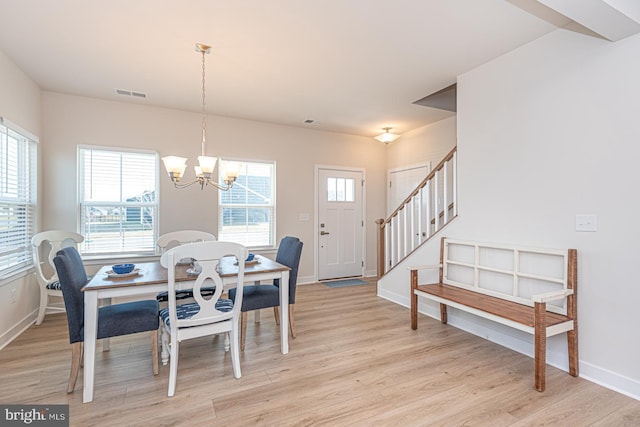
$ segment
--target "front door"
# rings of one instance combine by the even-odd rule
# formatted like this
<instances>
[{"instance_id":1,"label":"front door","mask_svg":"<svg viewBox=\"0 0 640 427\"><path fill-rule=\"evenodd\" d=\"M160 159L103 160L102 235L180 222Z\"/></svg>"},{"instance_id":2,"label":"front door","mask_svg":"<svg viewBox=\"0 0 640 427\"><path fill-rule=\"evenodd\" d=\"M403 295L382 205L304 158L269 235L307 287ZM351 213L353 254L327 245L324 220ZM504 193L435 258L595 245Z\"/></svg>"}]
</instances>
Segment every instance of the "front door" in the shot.
<instances>
[{"instance_id":1,"label":"front door","mask_svg":"<svg viewBox=\"0 0 640 427\"><path fill-rule=\"evenodd\" d=\"M359 171L331 169L318 169L318 279L321 280L362 275L364 262L363 255L363 210L362 206L363 192L363 172Z\"/></svg>"}]
</instances>

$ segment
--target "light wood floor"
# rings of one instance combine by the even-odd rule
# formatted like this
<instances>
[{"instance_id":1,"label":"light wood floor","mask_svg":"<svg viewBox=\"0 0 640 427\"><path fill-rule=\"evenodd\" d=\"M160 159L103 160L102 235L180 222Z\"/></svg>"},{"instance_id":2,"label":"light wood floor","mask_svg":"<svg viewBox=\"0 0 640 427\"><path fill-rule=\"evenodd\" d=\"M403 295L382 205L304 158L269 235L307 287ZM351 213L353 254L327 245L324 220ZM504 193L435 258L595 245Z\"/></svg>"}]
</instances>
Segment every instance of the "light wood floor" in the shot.
<instances>
[{"instance_id":1,"label":"light wood floor","mask_svg":"<svg viewBox=\"0 0 640 427\"><path fill-rule=\"evenodd\" d=\"M70 404L71 425L135 426L185 425L190 426L317 425L340 426L384 426L471 425L504 426L553 425L566 426L640 426L640 402L551 367L547 369L547 390L542 394L533 389L533 360L495 344L421 315L417 332L409 328L409 310L376 297L375 284L332 289L320 284L299 286L296 307L297 338L290 341L290 354L279 353L279 337L271 311L262 311L262 323L255 325L250 315L246 350L242 356L242 379L233 379L229 354L224 352L222 338L193 340L181 343L176 397L167 398L168 366L161 366L159 376L152 375L147 333L112 339L111 352L97 354L95 400L88 404L82 404L82 371L74 394L66 395L66 387L70 364L70 351L65 315L48 315L41 326L33 326L0 353L0 403Z\"/></svg>"}]
</instances>

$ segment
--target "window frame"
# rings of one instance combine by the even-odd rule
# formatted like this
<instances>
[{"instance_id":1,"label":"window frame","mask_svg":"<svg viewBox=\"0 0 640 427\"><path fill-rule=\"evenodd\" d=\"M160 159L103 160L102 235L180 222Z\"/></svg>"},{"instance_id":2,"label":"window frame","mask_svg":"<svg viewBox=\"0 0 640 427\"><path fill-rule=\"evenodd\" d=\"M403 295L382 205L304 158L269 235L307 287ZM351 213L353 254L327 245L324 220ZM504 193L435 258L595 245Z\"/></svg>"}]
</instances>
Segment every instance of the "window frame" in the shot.
<instances>
[{"instance_id":1,"label":"window frame","mask_svg":"<svg viewBox=\"0 0 640 427\"><path fill-rule=\"evenodd\" d=\"M156 242L159 235L160 211L160 182L159 153L153 150L138 149L127 147L104 146L80 144L77 148L77 216L78 232L86 238L78 247L82 255L92 259L115 258L122 256L132 257L141 256L157 256ZM154 171L155 177L154 181L155 201L126 202L121 200L116 202L103 200L91 202L83 201L84 173L84 164L82 156L84 150L90 150L110 152L121 154L140 154L153 156ZM141 208L153 207L152 223L153 222L151 243L148 248L135 250L113 249L105 251L86 251L87 235L84 229L83 218L83 208L89 206L100 207ZM122 187L122 174L119 181Z\"/></svg>"},{"instance_id":2,"label":"window frame","mask_svg":"<svg viewBox=\"0 0 640 427\"><path fill-rule=\"evenodd\" d=\"M255 208L267 208L271 210L271 221L270 228L269 243L265 245L244 245L248 248L255 250L263 250L274 249L276 246L275 238L276 234L276 205L276 200L277 196L276 191L277 187L276 185L277 165L275 160L251 159L242 158L220 157L218 160L218 172L219 182L223 182L223 173L224 169L223 164L226 162L230 163L251 164L264 164L272 166L271 185L271 204L257 205L259 204L226 204L222 202L223 192L219 190L218 199L218 225L217 230L218 236L218 240L225 241L221 238L223 237L222 229L224 222L223 208L242 208L246 209ZM236 181L233 186L238 185Z\"/></svg>"},{"instance_id":3,"label":"window frame","mask_svg":"<svg viewBox=\"0 0 640 427\"><path fill-rule=\"evenodd\" d=\"M31 244L31 239L38 227L38 213L37 209L38 191L38 137L6 119L0 116L0 134L2 134L1 145L5 141L4 136L6 134L7 150L10 136L18 142L16 167L18 172L14 183L8 183L9 175L0 175L0 185L15 185L18 189L18 197L4 197L0 192L0 205L9 208L13 206L25 211L24 216L19 217L25 223L23 233L9 236L8 230L6 236L11 238L14 247L11 251L3 248L10 248L9 241L0 241L0 284L20 276L33 267L33 260ZM22 171L25 165L29 170ZM0 163L3 157L0 153ZM3 167L3 172L9 169ZM4 149L0 146L0 152Z\"/></svg>"}]
</instances>

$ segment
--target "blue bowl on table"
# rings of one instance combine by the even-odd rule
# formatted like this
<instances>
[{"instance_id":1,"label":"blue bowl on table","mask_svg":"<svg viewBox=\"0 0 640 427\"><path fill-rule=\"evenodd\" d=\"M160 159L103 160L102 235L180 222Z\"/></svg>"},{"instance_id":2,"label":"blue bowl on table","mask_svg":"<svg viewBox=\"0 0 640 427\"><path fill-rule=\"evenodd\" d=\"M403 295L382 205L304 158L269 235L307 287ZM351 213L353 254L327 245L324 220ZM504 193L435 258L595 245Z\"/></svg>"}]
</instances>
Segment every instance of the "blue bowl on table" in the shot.
<instances>
[{"instance_id":1,"label":"blue bowl on table","mask_svg":"<svg viewBox=\"0 0 640 427\"><path fill-rule=\"evenodd\" d=\"M114 265L113 264L112 269L115 274L124 274L131 273L136 265L132 263L127 263L125 264L120 264Z\"/></svg>"}]
</instances>

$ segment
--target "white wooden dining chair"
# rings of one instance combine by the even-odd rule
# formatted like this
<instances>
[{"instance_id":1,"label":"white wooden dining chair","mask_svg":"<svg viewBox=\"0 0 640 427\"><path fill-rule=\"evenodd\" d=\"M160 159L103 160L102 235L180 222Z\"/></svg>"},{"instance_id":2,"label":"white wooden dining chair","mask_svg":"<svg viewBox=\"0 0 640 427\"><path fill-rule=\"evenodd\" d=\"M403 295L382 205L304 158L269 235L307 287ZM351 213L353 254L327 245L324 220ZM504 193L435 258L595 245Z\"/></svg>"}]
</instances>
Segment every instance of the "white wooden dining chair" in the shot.
<instances>
[{"instance_id":1,"label":"white wooden dining chair","mask_svg":"<svg viewBox=\"0 0 640 427\"><path fill-rule=\"evenodd\" d=\"M216 241L216 236L208 232L197 230L179 230L177 231L169 232L164 234L159 237L156 243L159 248L160 248L161 254L165 252L173 247L189 243L192 243L202 241Z\"/></svg>"},{"instance_id":2,"label":"white wooden dining chair","mask_svg":"<svg viewBox=\"0 0 640 427\"><path fill-rule=\"evenodd\" d=\"M36 325L40 325L44 319L46 313L65 312L62 292L53 260L59 250L65 247L75 247L84 240L83 236L74 232L59 230L51 230L38 233L31 238L32 252L36 273L36 277L40 291L40 301L38 313L36 321ZM61 300L58 305L50 303L50 297L57 297Z\"/></svg>"},{"instance_id":3,"label":"white wooden dining chair","mask_svg":"<svg viewBox=\"0 0 640 427\"><path fill-rule=\"evenodd\" d=\"M190 243L205 241L216 241L216 237L212 234L204 231L196 230L178 230L161 235L158 239L156 243L160 250L160 253L163 254L168 250L174 247ZM177 291L177 299L180 300L190 298L193 296L190 289ZM168 302L168 292L161 292L157 294L156 299L160 302ZM214 289L206 289L205 294L209 295L213 294Z\"/></svg>"},{"instance_id":4,"label":"white wooden dining chair","mask_svg":"<svg viewBox=\"0 0 640 427\"><path fill-rule=\"evenodd\" d=\"M161 258L161 265L168 269L168 306L160 310L160 317L162 325L162 362L166 365L168 356L170 364L169 374L168 397L174 396L176 387L178 367L179 343L184 340L223 333L230 333L231 360L235 379L241 377L239 353L239 323L241 311L244 279L244 263L240 262L238 266L237 284L238 292L235 303L228 299L222 298L223 288L222 278L219 276L217 268L221 258L228 255L234 256L239 260L244 260L248 253L245 247L236 243L228 242L206 241L178 246L164 253ZM177 305L176 293L175 267L182 259L191 257L200 267L198 275L194 276L193 295L195 302ZM202 287L215 286L215 292L209 299L202 296Z\"/></svg>"}]
</instances>

